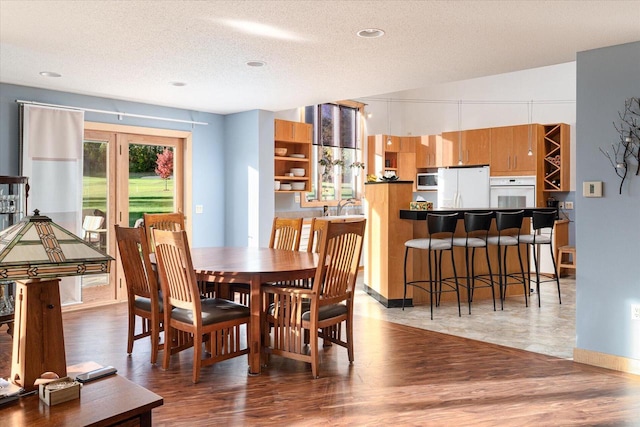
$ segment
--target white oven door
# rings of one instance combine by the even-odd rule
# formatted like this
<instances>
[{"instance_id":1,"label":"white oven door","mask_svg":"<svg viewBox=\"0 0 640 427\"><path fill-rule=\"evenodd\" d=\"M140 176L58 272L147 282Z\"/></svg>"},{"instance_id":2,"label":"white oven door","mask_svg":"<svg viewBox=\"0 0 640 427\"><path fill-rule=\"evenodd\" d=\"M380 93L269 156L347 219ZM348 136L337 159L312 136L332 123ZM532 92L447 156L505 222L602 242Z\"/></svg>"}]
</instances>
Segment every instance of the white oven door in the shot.
<instances>
[{"instance_id":1,"label":"white oven door","mask_svg":"<svg viewBox=\"0 0 640 427\"><path fill-rule=\"evenodd\" d=\"M535 186L515 186L492 186L490 191L491 207L498 208L516 208L535 207Z\"/></svg>"}]
</instances>

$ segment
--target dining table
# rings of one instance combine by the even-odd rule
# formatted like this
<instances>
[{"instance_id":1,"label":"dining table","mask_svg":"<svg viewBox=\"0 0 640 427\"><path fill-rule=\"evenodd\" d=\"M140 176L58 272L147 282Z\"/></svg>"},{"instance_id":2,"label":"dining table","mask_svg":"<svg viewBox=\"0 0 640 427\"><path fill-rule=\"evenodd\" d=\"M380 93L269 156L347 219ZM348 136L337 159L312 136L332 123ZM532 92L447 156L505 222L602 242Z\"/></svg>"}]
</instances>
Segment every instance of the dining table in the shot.
<instances>
[{"instance_id":1,"label":"dining table","mask_svg":"<svg viewBox=\"0 0 640 427\"><path fill-rule=\"evenodd\" d=\"M244 283L249 285L250 289L249 307L250 311L250 320L247 333L247 337L249 349L249 375L260 375L261 363L261 318L262 314L261 285L268 283L283 282L314 277L318 262L318 254L312 253L257 247L203 247L190 249L194 269L199 280L223 284Z\"/></svg>"}]
</instances>

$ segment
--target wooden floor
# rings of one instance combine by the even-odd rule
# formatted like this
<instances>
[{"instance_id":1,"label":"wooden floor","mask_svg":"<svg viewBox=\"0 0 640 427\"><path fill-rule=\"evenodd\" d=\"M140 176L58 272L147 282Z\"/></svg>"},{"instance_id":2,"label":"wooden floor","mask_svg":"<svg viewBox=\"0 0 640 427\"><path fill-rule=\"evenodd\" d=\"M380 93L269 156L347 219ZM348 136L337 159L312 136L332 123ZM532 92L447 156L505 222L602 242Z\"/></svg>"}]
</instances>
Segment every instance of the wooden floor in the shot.
<instances>
[{"instance_id":1,"label":"wooden floor","mask_svg":"<svg viewBox=\"0 0 640 427\"><path fill-rule=\"evenodd\" d=\"M597 368L554 357L414 328L361 315L355 318L355 364L349 366L346 350L335 346L322 352L320 379L312 380L309 365L273 356L269 365L260 376L248 377L246 356L204 368L198 385L191 384L191 350L174 357L168 372L149 363L149 343L143 340L136 343L132 357L126 355L126 306L119 305L66 313L64 319L67 360L68 365L89 361L115 366L120 374L164 397L164 406L153 411L154 425L224 425L229 426L260 425L331 426L338 425L460 425L498 426L599 425L640 425L640 377ZM0 329L0 375L6 378L10 373L11 338Z\"/></svg>"}]
</instances>

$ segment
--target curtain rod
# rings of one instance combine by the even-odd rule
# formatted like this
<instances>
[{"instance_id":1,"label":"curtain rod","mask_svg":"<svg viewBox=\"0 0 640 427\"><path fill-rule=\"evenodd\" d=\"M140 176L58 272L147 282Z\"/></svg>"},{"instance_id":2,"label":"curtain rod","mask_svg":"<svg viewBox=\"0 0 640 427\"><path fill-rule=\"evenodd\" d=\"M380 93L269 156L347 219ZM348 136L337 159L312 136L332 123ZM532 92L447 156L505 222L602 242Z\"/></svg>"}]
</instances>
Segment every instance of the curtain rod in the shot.
<instances>
[{"instance_id":1,"label":"curtain rod","mask_svg":"<svg viewBox=\"0 0 640 427\"><path fill-rule=\"evenodd\" d=\"M128 113L94 109L54 104L43 103L34 101L16 100L17 103L41 106L61 108L104 114L117 115L120 121L124 117L131 117L148 119L157 120L190 124L195 125L209 125L205 122L192 121L160 117Z\"/></svg>"}]
</instances>

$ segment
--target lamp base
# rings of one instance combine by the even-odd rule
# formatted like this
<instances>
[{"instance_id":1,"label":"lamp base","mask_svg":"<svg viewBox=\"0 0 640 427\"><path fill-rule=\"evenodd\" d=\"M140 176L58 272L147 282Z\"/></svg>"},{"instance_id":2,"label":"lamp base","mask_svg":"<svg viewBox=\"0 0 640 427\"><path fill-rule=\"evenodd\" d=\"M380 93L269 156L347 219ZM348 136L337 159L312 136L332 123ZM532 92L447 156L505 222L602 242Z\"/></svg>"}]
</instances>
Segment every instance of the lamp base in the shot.
<instances>
[{"instance_id":1,"label":"lamp base","mask_svg":"<svg viewBox=\"0 0 640 427\"><path fill-rule=\"evenodd\" d=\"M11 380L28 391L38 389L33 383L45 372L54 372L61 377L67 376L59 285L60 279L49 279L47 280L36 280L25 282L17 282L15 302L15 312Z\"/></svg>"}]
</instances>

